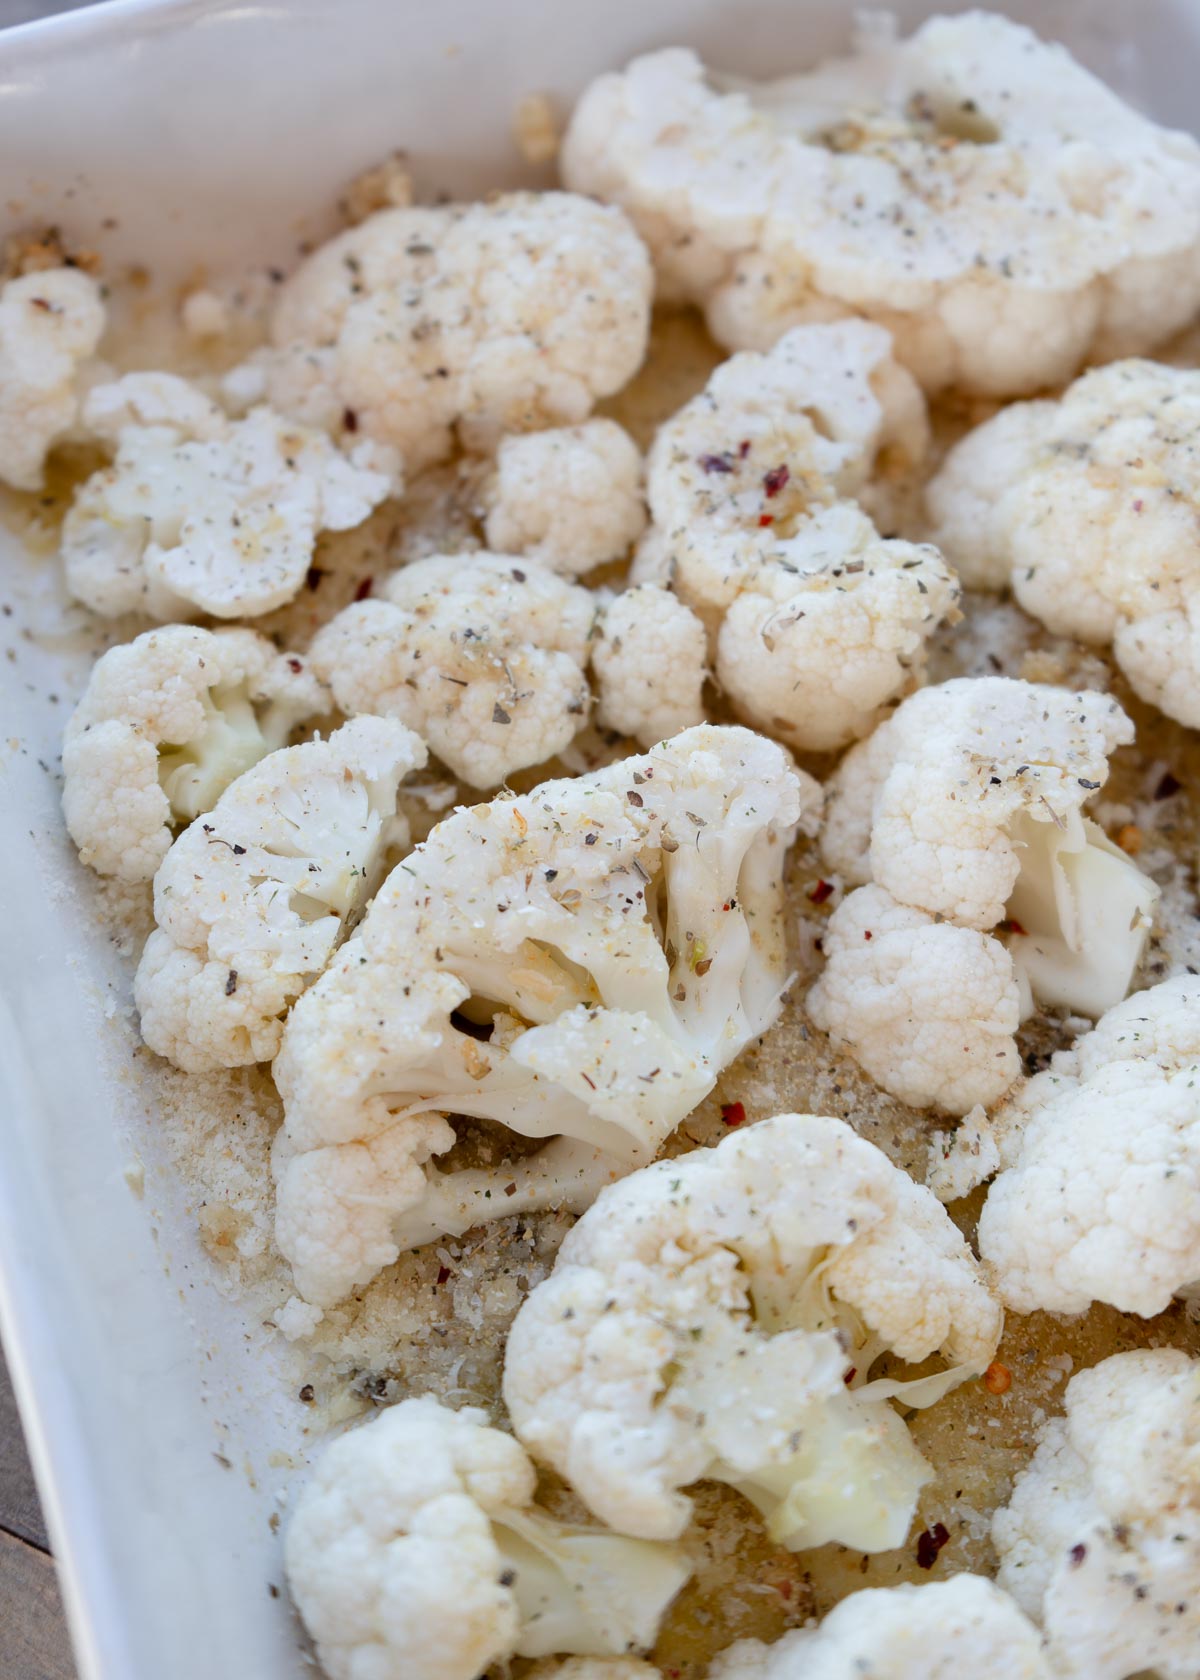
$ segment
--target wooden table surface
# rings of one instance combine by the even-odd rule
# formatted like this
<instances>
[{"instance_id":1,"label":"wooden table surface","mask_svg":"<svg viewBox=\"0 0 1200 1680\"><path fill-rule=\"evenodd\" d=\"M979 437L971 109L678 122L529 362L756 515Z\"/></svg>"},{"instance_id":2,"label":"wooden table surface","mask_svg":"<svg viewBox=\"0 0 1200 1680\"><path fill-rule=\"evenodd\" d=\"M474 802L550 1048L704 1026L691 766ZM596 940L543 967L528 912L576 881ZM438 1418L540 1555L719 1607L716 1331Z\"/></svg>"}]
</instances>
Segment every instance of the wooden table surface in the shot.
<instances>
[{"instance_id":1,"label":"wooden table surface","mask_svg":"<svg viewBox=\"0 0 1200 1680\"><path fill-rule=\"evenodd\" d=\"M3 1360L0 1353L0 1680L76 1680L56 1578L17 1411ZM0 0L0 29L82 4L87 0ZM0 37L0 65L4 53Z\"/></svg>"}]
</instances>

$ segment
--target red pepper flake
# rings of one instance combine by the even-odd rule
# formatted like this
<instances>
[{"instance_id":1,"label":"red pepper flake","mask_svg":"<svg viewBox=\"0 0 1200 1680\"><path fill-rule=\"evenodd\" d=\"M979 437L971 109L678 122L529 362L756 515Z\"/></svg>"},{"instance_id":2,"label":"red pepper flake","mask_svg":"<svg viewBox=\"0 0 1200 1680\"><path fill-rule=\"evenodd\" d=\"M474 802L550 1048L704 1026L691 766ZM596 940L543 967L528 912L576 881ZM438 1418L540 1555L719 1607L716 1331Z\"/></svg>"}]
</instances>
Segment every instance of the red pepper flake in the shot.
<instances>
[{"instance_id":1,"label":"red pepper flake","mask_svg":"<svg viewBox=\"0 0 1200 1680\"><path fill-rule=\"evenodd\" d=\"M359 423L357 414L353 409L346 407L343 412L342 423L344 428L347 432L354 433L358 431Z\"/></svg>"},{"instance_id":2,"label":"red pepper flake","mask_svg":"<svg viewBox=\"0 0 1200 1680\"><path fill-rule=\"evenodd\" d=\"M813 903L819 905L827 901L832 895L835 890L833 884L821 878L807 894L808 899Z\"/></svg>"},{"instance_id":3,"label":"red pepper flake","mask_svg":"<svg viewBox=\"0 0 1200 1680\"><path fill-rule=\"evenodd\" d=\"M723 1104L721 1108L721 1115L722 1121L727 1127L734 1128L738 1127L745 1123L746 1115L744 1104L739 1100L728 1104Z\"/></svg>"},{"instance_id":4,"label":"red pepper flake","mask_svg":"<svg viewBox=\"0 0 1200 1680\"><path fill-rule=\"evenodd\" d=\"M774 522L773 516L765 513L759 516L757 525L761 528L765 528L773 526Z\"/></svg>"},{"instance_id":5,"label":"red pepper flake","mask_svg":"<svg viewBox=\"0 0 1200 1680\"><path fill-rule=\"evenodd\" d=\"M751 447L750 440L745 439L740 441L738 448L738 459L745 459L749 452Z\"/></svg>"},{"instance_id":6,"label":"red pepper flake","mask_svg":"<svg viewBox=\"0 0 1200 1680\"><path fill-rule=\"evenodd\" d=\"M698 463L706 473L731 474L734 470L734 462L729 452L718 453L698 456Z\"/></svg>"},{"instance_id":7,"label":"red pepper flake","mask_svg":"<svg viewBox=\"0 0 1200 1680\"><path fill-rule=\"evenodd\" d=\"M287 662L289 669L295 673L299 674L303 669L303 665L301 660L294 656L289 656Z\"/></svg>"},{"instance_id":8,"label":"red pepper flake","mask_svg":"<svg viewBox=\"0 0 1200 1680\"><path fill-rule=\"evenodd\" d=\"M850 1367L845 1373L843 1379L845 1385L849 1386L857 1374L857 1367Z\"/></svg>"},{"instance_id":9,"label":"red pepper flake","mask_svg":"<svg viewBox=\"0 0 1200 1680\"><path fill-rule=\"evenodd\" d=\"M1143 510L1144 504L1142 500L1138 499L1133 502L1133 512L1140 514Z\"/></svg>"},{"instance_id":10,"label":"red pepper flake","mask_svg":"<svg viewBox=\"0 0 1200 1680\"><path fill-rule=\"evenodd\" d=\"M873 932L867 929L864 933L864 940L870 942L873 938Z\"/></svg>"},{"instance_id":11,"label":"red pepper flake","mask_svg":"<svg viewBox=\"0 0 1200 1680\"><path fill-rule=\"evenodd\" d=\"M949 1542L950 1534L945 1525L938 1521L918 1537L916 1552L916 1560L919 1567L924 1570L932 1569L941 1550Z\"/></svg>"},{"instance_id":12,"label":"red pepper flake","mask_svg":"<svg viewBox=\"0 0 1200 1680\"><path fill-rule=\"evenodd\" d=\"M1073 1569L1080 1567L1087 1557L1087 1546L1082 1543L1077 1543L1070 1548L1069 1554L1070 1566Z\"/></svg>"},{"instance_id":13,"label":"red pepper flake","mask_svg":"<svg viewBox=\"0 0 1200 1680\"><path fill-rule=\"evenodd\" d=\"M1172 797L1182 789L1183 785L1169 769L1162 776L1155 790L1154 799L1160 801Z\"/></svg>"},{"instance_id":14,"label":"red pepper flake","mask_svg":"<svg viewBox=\"0 0 1200 1680\"><path fill-rule=\"evenodd\" d=\"M44 312L50 312L52 307L49 301L41 296L31 298L32 307Z\"/></svg>"},{"instance_id":15,"label":"red pepper flake","mask_svg":"<svg viewBox=\"0 0 1200 1680\"><path fill-rule=\"evenodd\" d=\"M763 487L767 498L774 498L785 488L790 478L790 470L786 464L782 464L769 470L763 477Z\"/></svg>"},{"instance_id":16,"label":"red pepper flake","mask_svg":"<svg viewBox=\"0 0 1200 1680\"><path fill-rule=\"evenodd\" d=\"M449 1267L442 1263L439 1268L435 1287L439 1287L445 1283L451 1275Z\"/></svg>"},{"instance_id":17,"label":"red pepper flake","mask_svg":"<svg viewBox=\"0 0 1200 1680\"><path fill-rule=\"evenodd\" d=\"M987 1368L982 1378L983 1384L990 1394L999 1396L1007 1392L1012 1387L1012 1374L1008 1367L997 1361L993 1361Z\"/></svg>"},{"instance_id":18,"label":"red pepper flake","mask_svg":"<svg viewBox=\"0 0 1200 1680\"><path fill-rule=\"evenodd\" d=\"M1027 931L1023 925L1015 917L1009 917L1000 924L1000 931L1026 937Z\"/></svg>"},{"instance_id":19,"label":"red pepper flake","mask_svg":"<svg viewBox=\"0 0 1200 1680\"><path fill-rule=\"evenodd\" d=\"M354 598L355 601L362 601L371 595L373 586L373 578L370 575L361 581L355 591Z\"/></svg>"}]
</instances>

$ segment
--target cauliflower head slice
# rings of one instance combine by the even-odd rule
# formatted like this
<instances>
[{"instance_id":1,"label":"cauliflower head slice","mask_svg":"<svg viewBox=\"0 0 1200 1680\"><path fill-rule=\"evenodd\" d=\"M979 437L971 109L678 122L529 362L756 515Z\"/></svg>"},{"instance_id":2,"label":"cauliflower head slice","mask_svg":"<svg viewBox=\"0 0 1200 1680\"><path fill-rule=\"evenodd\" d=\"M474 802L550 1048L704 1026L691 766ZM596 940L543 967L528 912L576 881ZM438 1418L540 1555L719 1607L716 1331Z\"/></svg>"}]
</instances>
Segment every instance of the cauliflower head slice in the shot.
<instances>
[{"instance_id":1,"label":"cauliflower head slice","mask_svg":"<svg viewBox=\"0 0 1200 1680\"><path fill-rule=\"evenodd\" d=\"M809 1017L837 1043L846 1046L866 1072L886 1090L916 1108L935 1106L957 1115L998 1100L1020 1074L1021 1062L1014 1036L1020 1021L1020 990L1011 955L1000 942L977 930L959 927L895 901L884 888L872 885L853 890L840 904L823 931L825 968L805 1000Z\"/></svg>"},{"instance_id":2,"label":"cauliflower head slice","mask_svg":"<svg viewBox=\"0 0 1200 1680\"><path fill-rule=\"evenodd\" d=\"M849 55L777 81L756 84L710 73L688 49L654 52L591 84L576 109L559 157L565 183L625 208L652 249L661 293L704 306L713 335L731 349L765 348L796 323L859 314L884 323L896 337L898 357L930 391L950 387L1001 397L1024 394L1071 379L1083 362L1136 353L1165 340L1189 321L1200 301L1200 149L1190 137L1163 129L1137 113L1057 46L1003 17L977 12L930 19L905 41L879 13L863 18Z\"/></svg>"},{"instance_id":3,"label":"cauliflower head slice","mask_svg":"<svg viewBox=\"0 0 1200 1680\"><path fill-rule=\"evenodd\" d=\"M396 456L365 440L345 455L323 434L261 406L234 422L182 380L166 375L132 375L112 387L98 386L83 404L83 420L115 443L115 460L80 486L63 525L62 550L68 588L77 599L106 617L137 611L159 619L193 616L199 610L223 619L263 614L289 601L303 585L320 531L352 529L399 486Z\"/></svg>"},{"instance_id":4,"label":"cauliflower head slice","mask_svg":"<svg viewBox=\"0 0 1200 1680\"><path fill-rule=\"evenodd\" d=\"M330 1306L436 1227L459 1232L482 1217L589 1199L606 1179L650 1157L744 1046L776 1017L785 983L782 864L798 824L811 831L819 815L820 789L779 747L742 729L699 726L641 755L574 779L543 783L531 793L455 812L392 872L354 938L294 1012L274 1071L287 1116L276 1151L278 1239L306 1299ZM425 1173L424 1162L454 1141L446 1113L489 1119L527 1137L558 1140L489 1184L478 1171L456 1195L458 1175Z\"/></svg>"},{"instance_id":5,"label":"cauliflower head slice","mask_svg":"<svg viewBox=\"0 0 1200 1680\"><path fill-rule=\"evenodd\" d=\"M493 550L523 555L565 575L577 577L604 563L622 559L643 533L647 517L642 494L640 453L630 436L611 419L594 419L577 426L504 437L499 444L493 469L483 482L481 493L487 542Z\"/></svg>"},{"instance_id":6,"label":"cauliflower head slice","mask_svg":"<svg viewBox=\"0 0 1200 1680\"><path fill-rule=\"evenodd\" d=\"M382 210L318 248L281 288L271 327L272 346L230 377L226 389L239 401L266 400L305 422L397 447L410 473L451 453L455 437L469 448L491 453L504 434L581 423L597 400L620 389L640 367L646 348L653 277L647 252L623 213L580 196L557 192L504 194L485 203Z\"/></svg>"},{"instance_id":7,"label":"cauliflower head slice","mask_svg":"<svg viewBox=\"0 0 1200 1680\"><path fill-rule=\"evenodd\" d=\"M977 547L987 557L988 582L1011 584L1019 604L1056 633L1111 648L1118 664L1139 696L1189 727L1200 727L1200 549L1192 510L1200 493L1200 372L1131 359L1086 373L1055 402L1033 403L1002 413L970 434L951 452L928 492L930 516L952 559Z\"/></svg>"},{"instance_id":8,"label":"cauliflower head slice","mask_svg":"<svg viewBox=\"0 0 1200 1680\"><path fill-rule=\"evenodd\" d=\"M0 480L16 489L30 491L41 488L46 457L55 444L74 429L79 418L80 392L88 363L99 343L107 321L99 284L80 269L64 267L21 275L0 286Z\"/></svg>"},{"instance_id":9,"label":"cauliflower head slice","mask_svg":"<svg viewBox=\"0 0 1200 1680\"><path fill-rule=\"evenodd\" d=\"M602 612L592 647L592 667L597 693L597 722L648 746L704 721L703 689L707 674L707 641L704 622L674 594L654 583L641 583L615 596Z\"/></svg>"},{"instance_id":10,"label":"cauliflower head slice","mask_svg":"<svg viewBox=\"0 0 1200 1680\"><path fill-rule=\"evenodd\" d=\"M883 539L866 513L847 497L866 489L869 472L885 452L915 462L927 446L927 425L921 395L893 362L888 334L868 322L847 322L793 330L767 355L740 355L716 369L706 389L660 430L649 459L648 494L654 523L640 553L635 575L668 582L711 628L716 676L740 717L803 750L830 750L871 729L885 703L912 688L923 667L927 640L940 623L957 618L958 584L939 554L930 547Z\"/></svg>"},{"instance_id":11,"label":"cauliflower head slice","mask_svg":"<svg viewBox=\"0 0 1200 1680\"><path fill-rule=\"evenodd\" d=\"M708 1680L872 1680L960 1680L964 1674L1003 1674L1006 1680L1054 1680L1039 1633L1011 1597L986 1578L964 1573L943 1582L859 1591L847 1596L814 1628L794 1629L769 1646L752 1639L739 1641L721 1653L709 1669Z\"/></svg>"},{"instance_id":12,"label":"cauliflower head slice","mask_svg":"<svg viewBox=\"0 0 1200 1680\"><path fill-rule=\"evenodd\" d=\"M403 1401L328 1446L302 1492L284 1542L290 1590L331 1680L471 1680L494 1663L561 1652L613 1657L653 1644L660 1618L691 1570L676 1548L560 1523L534 1508L536 1472L518 1442L488 1424L486 1413L473 1407L453 1412L429 1395Z\"/></svg>"},{"instance_id":13,"label":"cauliflower head slice","mask_svg":"<svg viewBox=\"0 0 1200 1680\"><path fill-rule=\"evenodd\" d=\"M567 1235L550 1278L532 1291L514 1321L507 1347L503 1393L518 1435L536 1458L556 1468L602 1521L649 1539L682 1533L692 1506L683 1489L704 1476L735 1485L760 1509L774 1541L799 1550L837 1540L857 1550L883 1550L902 1544L929 1470L887 1400L907 1388L908 1404L928 1404L964 1375L987 1367L999 1338L1002 1317L966 1244L934 1198L840 1120L783 1114L728 1137L719 1146L648 1166L605 1190ZM912 1362L941 1349L956 1369L923 1384L870 1383L869 1366L885 1348Z\"/></svg>"},{"instance_id":14,"label":"cauliflower head slice","mask_svg":"<svg viewBox=\"0 0 1200 1680\"><path fill-rule=\"evenodd\" d=\"M1200 981L1186 974L1134 995L1108 1013L1071 1055L1056 1057L1052 1069L1033 1078L1015 1098L1015 1114L998 1116L1004 1170L992 1184L980 1219L979 1242L1005 1300L1017 1311L1081 1312L1097 1300L1149 1318L1200 1279L1200 1028Z\"/></svg>"},{"instance_id":15,"label":"cauliflower head slice","mask_svg":"<svg viewBox=\"0 0 1200 1680\"><path fill-rule=\"evenodd\" d=\"M397 811L398 784L408 771L425 764L425 749L417 736L393 720L361 718L345 725L327 738L272 752L231 783L210 812L177 838L154 877L155 928L147 940L133 984L143 1038L150 1048L190 1073L267 1061L276 1053L289 1007L325 966L348 924L361 911L393 851L407 846L408 825Z\"/></svg>"},{"instance_id":16,"label":"cauliflower head slice","mask_svg":"<svg viewBox=\"0 0 1200 1680\"><path fill-rule=\"evenodd\" d=\"M1108 755L1133 738L1133 725L1115 700L1101 693L1071 691L1005 678L961 678L922 690L904 701L891 718L848 753L829 782L829 808L821 844L827 864L855 885L873 880L901 902L969 928L989 930L1008 916L1017 935L1010 946L1022 983L1027 1013L1031 997L1098 1015L1124 997L1144 949L1159 889L1086 818L1081 809L1108 777Z\"/></svg>"},{"instance_id":17,"label":"cauliflower head slice","mask_svg":"<svg viewBox=\"0 0 1200 1680\"><path fill-rule=\"evenodd\" d=\"M999 1582L1044 1627L1052 1672L1066 1680L1118 1680L1150 1671L1164 1680L1192 1680L1200 1641L1200 1364L1178 1349L1163 1348L1119 1353L1072 1377L1065 1394L1065 1416L1049 1422L1030 1466L1019 1474L1011 1500L993 1518L993 1539L1000 1557Z\"/></svg>"},{"instance_id":18,"label":"cauliflower head slice","mask_svg":"<svg viewBox=\"0 0 1200 1680\"><path fill-rule=\"evenodd\" d=\"M417 731L448 768L474 787L494 788L513 772L561 753L588 719L590 692L585 673L596 606L592 594L533 561L485 552L436 556L412 563L387 579L377 596L349 605L318 633L309 651L315 669L330 685L340 707L349 714L366 712L395 717Z\"/></svg>"},{"instance_id":19,"label":"cauliflower head slice","mask_svg":"<svg viewBox=\"0 0 1200 1680\"><path fill-rule=\"evenodd\" d=\"M227 786L266 755L283 746L295 726L329 708L328 693L301 656L280 653L263 637L244 629L212 630L169 624L107 651L97 662L65 732L63 805L67 826L84 862L97 871L129 880L151 879L171 844L172 829L211 809Z\"/></svg>"}]
</instances>

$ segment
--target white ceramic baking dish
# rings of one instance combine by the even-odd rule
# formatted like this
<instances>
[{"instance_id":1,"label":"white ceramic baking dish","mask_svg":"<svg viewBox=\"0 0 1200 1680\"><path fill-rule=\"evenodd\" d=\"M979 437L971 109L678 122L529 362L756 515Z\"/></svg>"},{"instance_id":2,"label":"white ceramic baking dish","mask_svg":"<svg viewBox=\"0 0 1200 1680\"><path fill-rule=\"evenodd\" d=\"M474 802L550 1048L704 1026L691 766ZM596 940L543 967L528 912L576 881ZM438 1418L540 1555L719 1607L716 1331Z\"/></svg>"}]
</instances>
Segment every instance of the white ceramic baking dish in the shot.
<instances>
[{"instance_id":1,"label":"white ceramic baking dish","mask_svg":"<svg viewBox=\"0 0 1200 1680\"><path fill-rule=\"evenodd\" d=\"M126 979L95 920L87 886L62 836L53 768L73 674L51 643L21 634L41 614L52 559L33 560L0 529L1 600L14 609L0 624L15 658L0 660L4 720L0 756L0 1321L38 1473L83 1680L278 1680L310 1671L285 1599L272 1514L284 1472L271 1462L296 1443L298 1408L276 1370L267 1334L215 1291L183 1199L156 1168L136 1081L105 1013L125 997ZM121 0L0 35L0 228L58 221L77 243L97 246L110 264L144 263L158 283L255 259L286 263L340 183L396 146L409 150L423 187L464 193L528 178L509 135L518 97L546 89L566 103L592 74L654 45L687 40L717 64L746 73L775 74L844 44L851 5L829 0L377 0ZM1193 0L1037 0L1007 9L1066 41L1086 62L1163 120L1188 126L1200 71L1200 6ZM147 1197L137 1200L124 1177L134 1139L148 1161ZM894 7L908 25L933 7L900 3Z\"/></svg>"}]
</instances>

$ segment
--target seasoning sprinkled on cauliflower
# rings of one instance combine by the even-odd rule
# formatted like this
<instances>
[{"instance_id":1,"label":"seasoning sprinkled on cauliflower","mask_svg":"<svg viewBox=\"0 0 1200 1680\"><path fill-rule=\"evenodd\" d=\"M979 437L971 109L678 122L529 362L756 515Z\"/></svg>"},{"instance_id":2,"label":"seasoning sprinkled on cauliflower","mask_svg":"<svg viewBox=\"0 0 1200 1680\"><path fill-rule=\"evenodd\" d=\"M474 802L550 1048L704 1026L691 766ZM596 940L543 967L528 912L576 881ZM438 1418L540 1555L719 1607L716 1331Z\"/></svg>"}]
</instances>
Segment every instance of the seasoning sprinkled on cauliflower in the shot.
<instances>
[{"instance_id":1,"label":"seasoning sprinkled on cauliflower","mask_svg":"<svg viewBox=\"0 0 1200 1680\"><path fill-rule=\"evenodd\" d=\"M22 491L41 488L46 455L54 444L74 427L79 415L81 369L97 348L105 327L105 310L97 283L80 269L64 267L25 274L4 284L0 291L0 480Z\"/></svg>"},{"instance_id":2,"label":"seasoning sprinkled on cauliflower","mask_svg":"<svg viewBox=\"0 0 1200 1680\"><path fill-rule=\"evenodd\" d=\"M832 1610L817 1627L792 1630L769 1647L756 1640L741 1640L720 1654L709 1669L708 1680L961 1680L964 1675L1003 1675L1004 1680L1053 1680L1038 1632L1012 1600L988 1579L964 1573L947 1581L920 1586L907 1585L852 1593Z\"/></svg>"},{"instance_id":3,"label":"seasoning sprinkled on cauliflower","mask_svg":"<svg viewBox=\"0 0 1200 1680\"><path fill-rule=\"evenodd\" d=\"M653 521L634 570L637 578L667 581L711 628L717 680L741 717L794 746L812 751L836 748L873 727L884 704L915 685L924 662L925 642L939 624L957 615L958 583L934 548L881 538L862 508L845 498L865 489L872 466L885 448L917 459L928 441L924 405L912 380L892 363L889 335L870 323L845 322L788 333L769 355L739 355L717 368L705 390L660 429L648 461L648 495Z\"/></svg>"},{"instance_id":4,"label":"seasoning sprinkled on cauliflower","mask_svg":"<svg viewBox=\"0 0 1200 1680\"><path fill-rule=\"evenodd\" d=\"M468 448L488 452L504 433L582 422L597 399L621 388L639 368L645 352L653 278L647 251L622 213L567 193L512 193L479 204L384 210L318 248L282 287L272 323L273 349L261 353L227 379L229 395L244 402L267 397L278 409L331 431L342 429L398 448L410 473L451 453L455 433Z\"/></svg>"},{"instance_id":5,"label":"seasoning sprinkled on cauliflower","mask_svg":"<svg viewBox=\"0 0 1200 1680\"><path fill-rule=\"evenodd\" d=\"M473 1407L451 1412L430 1396L403 1400L328 1447L301 1495L286 1536L285 1555L290 1588L330 1680L465 1680L515 1655L536 1657L564 1651L613 1656L652 1644L663 1613L688 1576L690 1567L675 1548L557 1522L534 1507L535 1470L517 1441L488 1425L486 1413Z\"/></svg>"},{"instance_id":6,"label":"seasoning sprinkled on cauliflower","mask_svg":"<svg viewBox=\"0 0 1200 1680\"><path fill-rule=\"evenodd\" d=\"M1011 955L998 940L896 902L884 888L872 885L855 890L842 901L824 930L825 968L807 998L807 1011L816 1025L849 1049L867 1073L890 1092L918 1109L936 1104L956 1114L999 1099L1022 1069L1014 1036L1020 1021L1020 993Z\"/></svg>"},{"instance_id":7,"label":"seasoning sprinkled on cauliflower","mask_svg":"<svg viewBox=\"0 0 1200 1680\"><path fill-rule=\"evenodd\" d=\"M648 746L704 720L703 687L707 673L707 647L704 623L671 592L647 582L617 595L603 612L591 654L597 692L598 722Z\"/></svg>"},{"instance_id":8,"label":"seasoning sprinkled on cauliflower","mask_svg":"<svg viewBox=\"0 0 1200 1680\"><path fill-rule=\"evenodd\" d=\"M404 1247L535 1205L586 1205L603 1181L650 1157L740 1051L776 1017L786 977L782 908L782 862L797 825L816 826L821 790L776 745L741 729L701 726L605 769L452 814L392 872L356 935L292 1013L275 1071L287 1118L276 1145L277 1239L307 1300L328 1306L365 1283ZM424 1165L455 1141L446 1114L489 1118L526 1137L555 1139L516 1169L437 1175Z\"/></svg>"},{"instance_id":9,"label":"seasoning sprinkled on cauliflower","mask_svg":"<svg viewBox=\"0 0 1200 1680\"><path fill-rule=\"evenodd\" d=\"M891 20L872 13L861 23L851 56L782 80L758 85L708 73L692 51L677 48L648 55L592 84L574 113L560 156L565 183L623 206L651 245L662 294L701 303L717 340L733 348L765 348L796 323L862 313L892 330L899 358L931 390L948 386L1002 397L1024 393L1071 378L1083 362L1144 351L1186 325L1200 303L1200 151L1191 137L1162 129L1130 108L1065 52L1004 17L974 12L930 19L908 40L897 41Z\"/></svg>"},{"instance_id":10,"label":"seasoning sprinkled on cauliflower","mask_svg":"<svg viewBox=\"0 0 1200 1680\"><path fill-rule=\"evenodd\" d=\"M1039 401L1010 408L972 432L952 451L928 491L929 513L948 552L985 585L1011 585L1019 604L1054 632L1111 648L1118 664L1139 696L1190 727L1200 726L1200 647L1196 603L1200 590L1200 548L1193 511L1200 494L1200 371L1127 360L1093 371L1074 383L1058 402Z\"/></svg>"},{"instance_id":11,"label":"seasoning sprinkled on cauliflower","mask_svg":"<svg viewBox=\"0 0 1200 1680\"><path fill-rule=\"evenodd\" d=\"M106 652L92 669L87 687L65 730L63 804L67 826L84 862L101 873L132 880L151 879L169 848L172 828L210 810L227 786L265 755L284 745L294 726L328 708L328 695L305 661L295 654L281 654L264 638L244 629L215 631L170 624Z\"/></svg>"},{"instance_id":12,"label":"seasoning sprinkled on cauliflower","mask_svg":"<svg viewBox=\"0 0 1200 1680\"><path fill-rule=\"evenodd\" d=\"M497 551L519 553L565 575L579 576L603 563L622 559L641 535L647 521L641 486L641 457L626 431L609 419L594 419L582 425L502 438L493 471L483 483L482 498L488 544Z\"/></svg>"},{"instance_id":13,"label":"seasoning sprinkled on cauliflower","mask_svg":"<svg viewBox=\"0 0 1200 1680\"><path fill-rule=\"evenodd\" d=\"M1045 1628L1051 1671L1065 1680L1119 1680L1150 1672L1164 1680L1195 1680L1200 1642L1200 1365L1178 1349L1121 1352L1074 1376L1065 1391L1065 1417L1050 1422L1029 1468L1019 1475L1009 1504L994 1515L993 1538L1000 1557L999 1583Z\"/></svg>"},{"instance_id":14,"label":"seasoning sprinkled on cauliflower","mask_svg":"<svg viewBox=\"0 0 1200 1680\"><path fill-rule=\"evenodd\" d=\"M407 825L396 809L398 784L408 771L425 764L425 749L415 734L390 719L360 718L321 739L270 753L232 783L209 812L177 838L154 878L155 928L146 942L133 987L147 1046L190 1073L269 1060L278 1049L287 1010L326 965L348 922L360 912L390 852L407 845Z\"/></svg>"},{"instance_id":15,"label":"seasoning sprinkled on cauliflower","mask_svg":"<svg viewBox=\"0 0 1200 1680\"><path fill-rule=\"evenodd\" d=\"M472 787L494 788L519 768L545 761L563 750L588 719L590 692L585 672L596 606L591 594L532 561L483 552L458 555L437 555L413 563L386 579L377 596L349 605L318 633L309 651L316 670L331 686L340 707L348 713L372 712L396 717L420 733L432 752Z\"/></svg>"},{"instance_id":16,"label":"seasoning sprinkled on cauliflower","mask_svg":"<svg viewBox=\"0 0 1200 1680\"><path fill-rule=\"evenodd\" d=\"M602 1521L648 1539L681 1534L692 1510L683 1488L704 1477L728 1482L759 1508L773 1540L796 1550L838 1541L858 1551L882 1551L903 1543L929 1470L888 1400L899 1394L909 1406L931 1403L964 1376L987 1367L999 1339L1002 1317L965 1242L935 1198L841 1120L782 1114L731 1135L718 1146L648 1166L605 1190L563 1240L551 1277L534 1288L516 1317L507 1346L503 1394L518 1435L534 1456L558 1470ZM907 1362L922 1360L940 1349L956 1369L919 1383L868 1380L871 1363L888 1349Z\"/></svg>"},{"instance_id":17,"label":"seasoning sprinkled on cauliflower","mask_svg":"<svg viewBox=\"0 0 1200 1680\"><path fill-rule=\"evenodd\" d=\"M980 1221L979 1242L1007 1302L1018 1311L1082 1312L1095 1300L1149 1317L1166 1309L1173 1297L1200 1278L1200 982L1186 974L1134 995L1104 1015L1096 1028L1018 1091L1011 1112L996 1120L1003 1171L991 1187Z\"/></svg>"},{"instance_id":18,"label":"seasoning sprinkled on cauliflower","mask_svg":"<svg viewBox=\"0 0 1200 1680\"><path fill-rule=\"evenodd\" d=\"M106 617L137 611L161 619L192 616L199 610L220 618L260 615L290 600L304 583L319 532L354 528L399 485L395 455L366 441L344 455L321 433L284 419L267 407L256 408L243 420L231 421L187 382L169 375L132 375L113 386L96 387L83 405L84 424L116 445L115 462L88 479L77 492L62 529L62 551L68 587L75 597Z\"/></svg>"}]
</instances>

